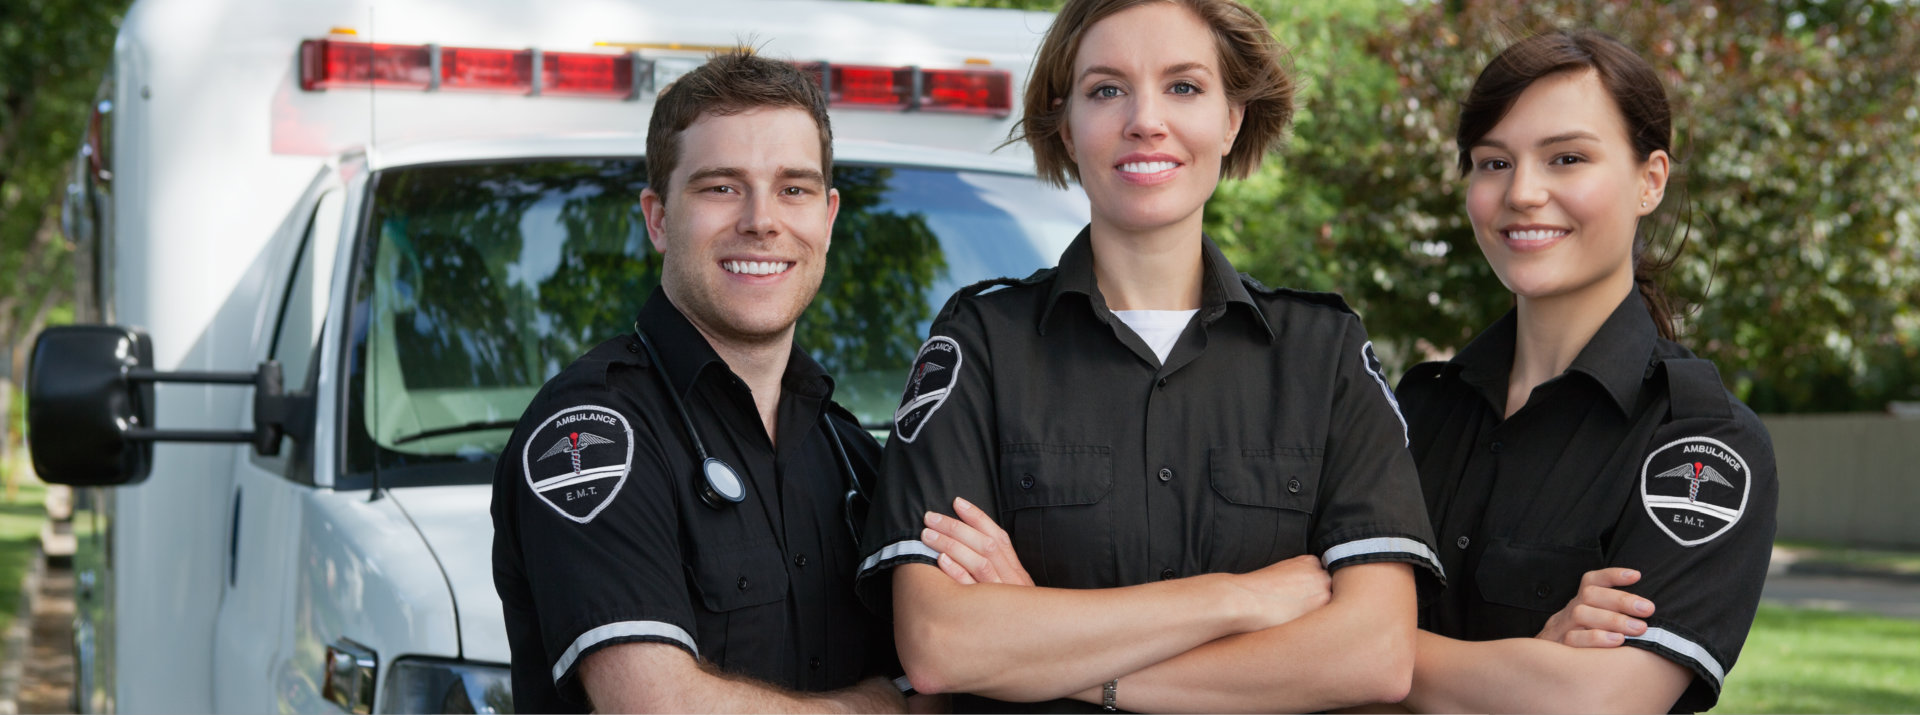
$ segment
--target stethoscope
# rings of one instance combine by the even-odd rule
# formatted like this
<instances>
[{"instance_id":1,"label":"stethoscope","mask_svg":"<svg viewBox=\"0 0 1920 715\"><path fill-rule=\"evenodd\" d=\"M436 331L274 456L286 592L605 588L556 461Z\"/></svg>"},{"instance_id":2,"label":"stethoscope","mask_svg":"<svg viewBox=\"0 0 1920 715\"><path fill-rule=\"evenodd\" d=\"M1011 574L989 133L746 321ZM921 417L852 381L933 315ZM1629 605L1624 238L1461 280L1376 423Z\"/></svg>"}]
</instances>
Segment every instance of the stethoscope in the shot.
<instances>
[{"instance_id":1,"label":"stethoscope","mask_svg":"<svg viewBox=\"0 0 1920 715\"><path fill-rule=\"evenodd\" d=\"M681 398L673 387L662 363L650 340L635 322L633 330L654 367L654 371L689 436L700 464L693 481L694 489L706 505L717 510L743 502L745 497L744 482L733 467L708 453ZM849 486L844 496L847 525L856 542L860 539L861 529L857 521L864 520L864 513L856 515L856 511L864 512L868 500L856 476L843 444L831 420L823 412L822 421L828 433L829 443Z\"/></svg>"}]
</instances>

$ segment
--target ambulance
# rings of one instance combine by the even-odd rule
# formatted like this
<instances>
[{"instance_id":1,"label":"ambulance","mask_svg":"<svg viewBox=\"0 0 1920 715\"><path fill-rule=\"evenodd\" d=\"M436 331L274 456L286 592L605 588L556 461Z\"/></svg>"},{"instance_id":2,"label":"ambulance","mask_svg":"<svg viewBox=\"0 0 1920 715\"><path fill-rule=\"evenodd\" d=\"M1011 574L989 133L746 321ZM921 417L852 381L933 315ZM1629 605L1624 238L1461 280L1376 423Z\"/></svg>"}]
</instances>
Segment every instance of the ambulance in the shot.
<instances>
[{"instance_id":1,"label":"ambulance","mask_svg":"<svg viewBox=\"0 0 1920 715\"><path fill-rule=\"evenodd\" d=\"M540 384L598 341L624 333L660 275L636 198L645 184L644 133L656 93L715 49L743 45L806 68L832 97L836 186L843 196L823 288L799 326L798 339L837 379L837 397L878 433L887 428L915 348L944 298L971 281L1049 266L1089 217L1084 197L1040 183L1022 146L1006 146L1030 61L1050 14L818 0L138 0L125 15L69 193L66 224L79 254L82 324L48 329L35 344L28 384L29 448L42 479L76 486L76 706L82 712L505 712L511 709L504 622L491 577L490 479L512 427Z\"/></svg>"}]
</instances>

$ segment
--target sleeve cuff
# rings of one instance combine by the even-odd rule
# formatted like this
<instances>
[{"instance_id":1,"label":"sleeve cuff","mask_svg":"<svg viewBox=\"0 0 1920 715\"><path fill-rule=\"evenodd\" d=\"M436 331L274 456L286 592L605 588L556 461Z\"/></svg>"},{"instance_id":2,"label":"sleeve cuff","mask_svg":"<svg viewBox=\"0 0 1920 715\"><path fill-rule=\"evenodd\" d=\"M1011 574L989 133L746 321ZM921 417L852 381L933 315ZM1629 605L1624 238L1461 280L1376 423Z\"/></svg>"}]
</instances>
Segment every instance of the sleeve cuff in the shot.
<instances>
[{"instance_id":1,"label":"sleeve cuff","mask_svg":"<svg viewBox=\"0 0 1920 715\"><path fill-rule=\"evenodd\" d=\"M1643 635L1626 637L1626 644L1653 651L1688 668L1709 684L1715 693L1720 692L1726 671L1717 658L1696 640L1667 628L1650 626Z\"/></svg>"},{"instance_id":2,"label":"sleeve cuff","mask_svg":"<svg viewBox=\"0 0 1920 715\"><path fill-rule=\"evenodd\" d=\"M1324 568L1330 572L1344 566L1380 562L1405 562L1425 567L1441 584L1445 582L1444 570L1432 549L1419 540L1405 537L1373 537L1344 542L1328 549L1321 557Z\"/></svg>"},{"instance_id":3,"label":"sleeve cuff","mask_svg":"<svg viewBox=\"0 0 1920 715\"><path fill-rule=\"evenodd\" d=\"M622 642L648 641L673 644L685 648L698 660L699 654L694 640L682 627L659 621L623 621L600 626L579 635L552 667L552 676L556 687L572 672L581 657L605 645Z\"/></svg>"},{"instance_id":4,"label":"sleeve cuff","mask_svg":"<svg viewBox=\"0 0 1920 715\"><path fill-rule=\"evenodd\" d=\"M904 540L887 545L867 557L860 565L855 578L865 578L872 572L911 562L936 564L939 553L918 540Z\"/></svg>"}]
</instances>

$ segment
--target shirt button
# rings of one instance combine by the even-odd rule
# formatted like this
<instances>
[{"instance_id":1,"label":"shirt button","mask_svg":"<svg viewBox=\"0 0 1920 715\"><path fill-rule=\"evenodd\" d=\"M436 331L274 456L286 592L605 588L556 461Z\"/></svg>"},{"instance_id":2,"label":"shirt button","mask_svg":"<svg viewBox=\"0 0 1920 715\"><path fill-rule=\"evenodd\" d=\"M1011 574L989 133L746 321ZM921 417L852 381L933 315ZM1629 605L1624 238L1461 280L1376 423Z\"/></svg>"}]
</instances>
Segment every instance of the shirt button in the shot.
<instances>
[{"instance_id":1,"label":"shirt button","mask_svg":"<svg viewBox=\"0 0 1920 715\"><path fill-rule=\"evenodd\" d=\"M1167 384L1167 380L1164 378L1160 378L1157 382L1157 386L1161 388L1165 388Z\"/></svg>"},{"instance_id":2,"label":"shirt button","mask_svg":"<svg viewBox=\"0 0 1920 715\"><path fill-rule=\"evenodd\" d=\"M637 344L633 343L628 343L626 346L626 350L630 353L634 353L636 354L640 352L640 348Z\"/></svg>"},{"instance_id":3,"label":"shirt button","mask_svg":"<svg viewBox=\"0 0 1920 715\"><path fill-rule=\"evenodd\" d=\"M810 670L819 670L822 666L822 661L820 657L814 656L809 659L808 666Z\"/></svg>"},{"instance_id":4,"label":"shirt button","mask_svg":"<svg viewBox=\"0 0 1920 715\"><path fill-rule=\"evenodd\" d=\"M1550 585L1545 582L1541 582L1536 585L1535 593L1538 598L1544 599L1549 597L1552 592Z\"/></svg>"},{"instance_id":5,"label":"shirt button","mask_svg":"<svg viewBox=\"0 0 1920 715\"><path fill-rule=\"evenodd\" d=\"M1300 481L1296 479L1290 479L1287 484L1287 489L1290 494L1298 494L1301 490L1302 486Z\"/></svg>"},{"instance_id":6,"label":"shirt button","mask_svg":"<svg viewBox=\"0 0 1920 715\"><path fill-rule=\"evenodd\" d=\"M1176 577L1176 572L1170 568L1166 568L1161 571L1160 576L1161 580L1170 580Z\"/></svg>"},{"instance_id":7,"label":"shirt button","mask_svg":"<svg viewBox=\"0 0 1920 715\"><path fill-rule=\"evenodd\" d=\"M1457 547L1461 549L1467 549L1470 543L1470 540L1468 536L1463 535L1457 538L1456 543Z\"/></svg>"},{"instance_id":8,"label":"shirt button","mask_svg":"<svg viewBox=\"0 0 1920 715\"><path fill-rule=\"evenodd\" d=\"M1028 473L1022 475L1019 481L1020 487L1023 489L1031 489L1034 485L1036 481L1032 474Z\"/></svg>"},{"instance_id":9,"label":"shirt button","mask_svg":"<svg viewBox=\"0 0 1920 715\"><path fill-rule=\"evenodd\" d=\"M805 554L796 554L794 558L794 564L798 567L805 567L809 563Z\"/></svg>"},{"instance_id":10,"label":"shirt button","mask_svg":"<svg viewBox=\"0 0 1920 715\"><path fill-rule=\"evenodd\" d=\"M747 576L741 576L737 583L737 588L742 591L749 589L749 582Z\"/></svg>"},{"instance_id":11,"label":"shirt button","mask_svg":"<svg viewBox=\"0 0 1920 715\"><path fill-rule=\"evenodd\" d=\"M1490 453L1500 454L1503 448L1503 443L1499 441L1493 441L1489 446Z\"/></svg>"},{"instance_id":12,"label":"shirt button","mask_svg":"<svg viewBox=\"0 0 1920 715\"><path fill-rule=\"evenodd\" d=\"M1170 468L1161 468L1158 473L1159 480L1164 483L1171 481L1174 475Z\"/></svg>"}]
</instances>

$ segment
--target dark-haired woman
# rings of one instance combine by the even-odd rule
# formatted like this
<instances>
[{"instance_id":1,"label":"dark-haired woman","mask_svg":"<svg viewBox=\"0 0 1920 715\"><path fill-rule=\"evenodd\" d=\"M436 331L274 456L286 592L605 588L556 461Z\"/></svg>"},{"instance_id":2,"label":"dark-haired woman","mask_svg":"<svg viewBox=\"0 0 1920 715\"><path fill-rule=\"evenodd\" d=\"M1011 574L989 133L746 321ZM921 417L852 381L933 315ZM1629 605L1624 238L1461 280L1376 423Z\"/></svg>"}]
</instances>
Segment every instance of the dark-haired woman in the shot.
<instances>
[{"instance_id":1,"label":"dark-haired woman","mask_svg":"<svg viewBox=\"0 0 1920 715\"><path fill-rule=\"evenodd\" d=\"M1423 610L1413 690L1403 705L1418 711L1695 711L1712 707L1750 629L1770 555L1777 490L1772 443L1757 417L1724 389L1713 366L1675 342L1671 315L1654 279L1644 219L1662 203L1672 171L1670 111L1660 79L1641 57L1606 35L1582 30L1538 35L1507 48L1480 74L1462 110L1457 147L1468 182L1467 211L1483 254L1515 299L1515 308L1447 362L1417 365L1398 388L1450 587Z\"/></svg>"},{"instance_id":2,"label":"dark-haired woman","mask_svg":"<svg viewBox=\"0 0 1920 715\"><path fill-rule=\"evenodd\" d=\"M956 693L956 710L1308 711L1402 697L1411 680L1416 578L1433 578L1432 543L1401 421L1359 320L1337 297L1268 289L1241 276L1201 230L1204 205L1222 177L1247 175L1289 123L1292 87L1273 36L1258 15L1231 0L1069 0L1044 39L1028 88L1023 126L1044 179L1077 182L1091 199L1091 222L1051 269L1024 280L965 289L943 310L915 362L888 447L858 584L871 605L892 608L899 653L916 689ZM961 557L952 525L989 515L1007 530Z\"/></svg>"}]
</instances>

